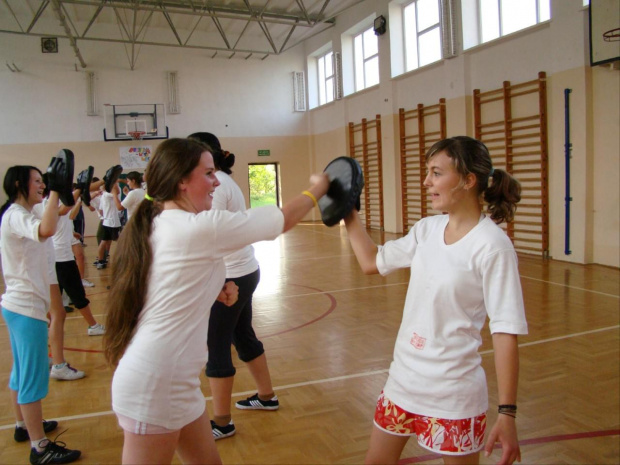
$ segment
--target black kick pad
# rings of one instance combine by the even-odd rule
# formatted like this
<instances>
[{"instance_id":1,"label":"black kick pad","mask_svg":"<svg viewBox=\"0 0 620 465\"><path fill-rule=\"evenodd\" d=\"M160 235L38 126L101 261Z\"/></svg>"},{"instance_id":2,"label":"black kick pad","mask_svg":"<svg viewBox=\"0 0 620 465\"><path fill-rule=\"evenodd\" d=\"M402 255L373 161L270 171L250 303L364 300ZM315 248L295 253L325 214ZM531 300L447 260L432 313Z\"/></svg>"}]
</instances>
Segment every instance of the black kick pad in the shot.
<instances>
[{"instance_id":1,"label":"black kick pad","mask_svg":"<svg viewBox=\"0 0 620 465\"><path fill-rule=\"evenodd\" d=\"M78 174L76 182L78 187L76 188L81 189L81 198L85 206L90 206L91 197L90 192L90 188L94 172L94 168L90 165L88 168L82 171Z\"/></svg>"},{"instance_id":2,"label":"black kick pad","mask_svg":"<svg viewBox=\"0 0 620 465\"><path fill-rule=\"evenodd\" d=\"M68 149L61 149L56 156L52 158L50 165L47 170L49 180L53 178L55 180L50 187L50 190L55 190L58 192L60 201L66 206L71 206L75 205L75 200L73 196L74 155L72 151Z\"/></svg>"},{"instance_id":3,"label":"black kick pad","mask_svg":"<svg viewBox=\"0 0 620 465\"><path fill-rule=\"evenodd\" d=\"M335 159L328 164L324 171L328 176L330 180L330 185L327 194L318 200L318 205L321 212L322 220L326 226L332 226L338 224L343 218L347 216L356 205L359 205L359 199L364 183L363 173L359 164L354 158L342 156Z\"/></svg>"},{"instance_id":4,"label":"black kick pad","mask_svg":"<svg viewBox=\"0 0 620 465\"><path fill-rule=\"evenodd\" d=\"M111 192L112 186L117 182L119 177L123 170L123 167L120 165L115 165L107 170L104 176L105 185L105 189L108 193Z\"/></svg>"}]
</instances>

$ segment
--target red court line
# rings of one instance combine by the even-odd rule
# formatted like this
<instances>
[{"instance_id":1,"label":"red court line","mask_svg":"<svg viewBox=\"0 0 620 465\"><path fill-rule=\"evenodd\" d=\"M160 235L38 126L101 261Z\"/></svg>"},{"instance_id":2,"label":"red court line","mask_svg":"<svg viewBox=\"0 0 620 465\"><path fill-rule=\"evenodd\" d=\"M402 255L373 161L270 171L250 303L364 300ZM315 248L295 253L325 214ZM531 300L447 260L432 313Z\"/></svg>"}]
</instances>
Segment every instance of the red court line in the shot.
<instances>
[{"instance_id":1,"label":"red court line","mask_svg":"<svg viewBox=\"0 0 620 465\"><path fill-rule=\"evenodd\" d=\"M261 339L275 336L290 332L304 327L312 324L324 318L334 311L333 310L337 307L337 302L334 296L328 293L324 293L325 296L327 296L331 303L329 309L324 313L318 317L314 319L295 327L291 328L267 335L261 336ZM315 288L307 286L294 284L292 285L312 290L321 293L325 292L320 289Z\"/></svg>"},{"instance_id":2,"label":"red court line","mask_svg":"<svg viewBox=\"0 0 620 465\"><path fill-rule=\"evenodd\" d=\"M69 351L77 352L94 353L103 353L103 351L102 350L98 350L86 349L76 348L64 347L64 350Z\"/></svg>"},{"instance_id":3,"label":"red court line","mask_svg":"<svg viewBox=\"0 0 620 465\"><path fill-rule=\"evenodd\" d=\"M546 436L538 438L533 438L519 441L520 446L524 446L536 444L541 444L564 441L610 436L616 436L620 435L620 429L614 429L612 430L603 430L588 432L550 436ZM428 455L406 458L398 461L398 465L404 465L424 462L443 457L439 454L426 454ZM501 448L500 444L495 444L494 449L499 449Z\"/></svg>"}]
</instances>

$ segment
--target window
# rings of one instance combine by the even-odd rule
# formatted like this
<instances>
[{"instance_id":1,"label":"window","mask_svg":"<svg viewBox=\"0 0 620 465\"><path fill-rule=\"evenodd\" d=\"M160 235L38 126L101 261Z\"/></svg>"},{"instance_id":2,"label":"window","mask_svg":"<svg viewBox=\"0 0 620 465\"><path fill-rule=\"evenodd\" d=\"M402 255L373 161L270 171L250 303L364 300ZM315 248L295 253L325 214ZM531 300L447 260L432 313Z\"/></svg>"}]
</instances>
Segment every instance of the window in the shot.
<instances>
[{"instance_id":1,"label":"window","mask_svg":"<svg viewBox=\"0 0 620 465\"><path fill-rule=\"evenodd\" d=\"M353 40L355 75L355 90L359 91L375 85L379 83L379 69L378 42L377 38L372 27L355 36Z\"/></svg>"},{"instance_id":2,"label":"window","mask_svg":"<svg viewBox=\"0 0 620 465\"><path fill-rule=\"evenodd\" d=\"M463 32L463 43L465 49L487 42L549 20L551 16L550 0L462 0Z\"/></svg>"},{"instance_id":3,"label":"window","mask_svg":"<svg viewBox=\"0 0 620 465\"><path fill-rule=\"evenodd\" d=\"M481 43L487 42L502 36L509 34L550 19L550 0L479 0L481 31Z\"/></svg>"},{"instance_id":4,"label":"window","mask_svg":"<svg viewBox=\"0 0 620 465\"><path fill-rule=\"evenodd\" d=\"M334 101L334 94L335 78L333 52L330 51L317 58L318 83L319 89L319 106Z\"/></svg>"},{"instance_id":5,"label":"window","mask_svg":"<svg viewBox=\"0 0 620 465\"><path fill-rule=\"evenodd\" d=\"M437 61L442 58L440 18L440 9L439 0L415 0L403 8L403 26L405 46L405 59L406 71L410 71L417 68Z\"/></svg>"}]
</instances>

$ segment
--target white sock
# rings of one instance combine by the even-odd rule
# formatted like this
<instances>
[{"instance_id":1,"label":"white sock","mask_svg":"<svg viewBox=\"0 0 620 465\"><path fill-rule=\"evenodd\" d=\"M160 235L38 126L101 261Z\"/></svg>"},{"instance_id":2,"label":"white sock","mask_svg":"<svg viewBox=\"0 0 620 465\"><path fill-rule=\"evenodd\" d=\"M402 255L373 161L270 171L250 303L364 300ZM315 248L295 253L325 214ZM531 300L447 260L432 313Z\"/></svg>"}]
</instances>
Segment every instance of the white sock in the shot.
<instances>
[{"instance_id":1,"label":"white sock","mask_svg":"<svg viewBox=\"0 0 620 465\"><path fill-rule=\"evenodd\" d=\"M21 428L25 428L25 422L23 421L16 421L16 426Z\"/></svg>"},{"instance_id":2,"label":"white sock","mask_svg":"<svg viewBox=\"0 0 620 465\"><path fill-rule=\"evenodd\" d=\"M46 446L49 442L49 440L45 437L42 438L37 440L31 441L31 448L33 448L39 453L43 452Z\"/></svg>"}]
</instances>

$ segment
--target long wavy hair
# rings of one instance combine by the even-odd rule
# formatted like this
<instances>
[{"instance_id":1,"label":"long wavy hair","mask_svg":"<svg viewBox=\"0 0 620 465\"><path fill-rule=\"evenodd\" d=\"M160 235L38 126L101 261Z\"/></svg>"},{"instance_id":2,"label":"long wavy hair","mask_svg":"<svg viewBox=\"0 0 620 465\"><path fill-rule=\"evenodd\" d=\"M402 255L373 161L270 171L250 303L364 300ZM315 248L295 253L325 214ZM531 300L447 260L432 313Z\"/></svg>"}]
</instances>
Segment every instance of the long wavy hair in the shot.
<instances>
[{"instance_id":1,"label":"long wavy hair","mask_svg":"<svg viewBox=\"0 0 620 465\"><path fill-rule=\"evenodd\" d=\"M28 199L29 195L29 186L31 174L32 171L36 171L43 176L40 170L34 166L26 165L17 165L9 168L6 173L3 182L3 188L7 196L7 200L0 208L0 224L4 214L9 207L16 201L20 194L25 198Z\"/></svg>"},{"instance_id":2,"label":"long wavy hair","mask_svg":"<svg viewBox=\"0 0 620 465\"><path fill-rule=\"evenodd\" d=\"M163 202L177 199L179 194L179 183L190 174L200 161L201 155L208 148L193 139L167 139L159 145L147 166L148 178L148 194L152 201L146 199L141 202L119 238L115 259L112 264L112 282L107 302L106 332L103 339L105 357L112 366L117 365L133 336L141 313L145 304L149 283L149 276L153 258L153 252L150 245L153 221L163 210Z\"/></svg>"},{"instance_id":3,"label":"long wavy hair","mask_svg":"<svg viewBox=\"0 0 620 465\"><path fill-rule=\"evenodd\" d=\"M498 169L493 169L492 162L488 149L482 142L467 136L457 136L439 141L430 148L426 155L426 163L439 152L445 152L448 157L452 159L456 170L463 179L470 173L476 175L478 195L487 203L487 210L492 220L496 223L509 222L513 220L516 209L516 205L521 199L521 185L517 180L504 170ZM489 185L489 178L492 182Z\"/></svg>"}]
</instances>

